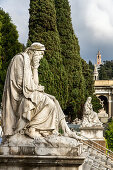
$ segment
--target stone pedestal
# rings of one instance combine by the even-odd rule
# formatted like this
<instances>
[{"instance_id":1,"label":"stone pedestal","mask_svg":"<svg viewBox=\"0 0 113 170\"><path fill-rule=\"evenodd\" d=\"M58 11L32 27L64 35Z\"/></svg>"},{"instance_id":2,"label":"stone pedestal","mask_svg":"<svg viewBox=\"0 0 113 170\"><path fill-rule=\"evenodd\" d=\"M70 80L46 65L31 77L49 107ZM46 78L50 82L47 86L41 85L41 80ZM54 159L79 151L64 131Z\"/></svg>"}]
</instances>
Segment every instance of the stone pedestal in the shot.
<instances>
[{"instance_id":1,"label":"stone pedestal","mask_svg":"<svg viewBox=\"0 0 113 170\"><path fill-rule=\"evenodd\" d=\"M84 142L85 142L89 145L96 148L97 149L98 149L105 153L106 151L107 150L103 148L106 148L106 144L103 136L103 132L104 128L102 127L82 127L80 128L81 134L82 135L84 136ZM99 145L95 144L98 143ZM100 144L102 146L99 146Z\"/></svg>"},{"instance_id":2,"label":"stone pedestal","mask_svg":"<svg viewBox=\"0 0 113 170\"><path fill-rule=\"evenodd\" d=\"M17 134L16 135L11 137L7 142L7 143L0 145L0 170L6 169L9 170L15 169L13 170L25 170L23 169L30 170L78 170L82 170L81 166L82 166L83 163L85 158L81 157L80 156L82 152L82 144L80 143L75 139L67 137L59 136L53 136L40 138L36 140L31 139L28 137L23 135Z\"/></svg>"},{"instance_id":3,"label":"stone pedestal","mask_svg":"<svg viewBox=\"0 0 113 170\"><path fill-rule=\"evenodd\" d=\"M13 170L11 169L18 170L25 170L23 169L30 170L82 170L82 165L84 161L84 158L79 157L75 157L57 156L26 156L20 155L22 156L0 156L0 170L6 169L9 170Z\"/></svg>"},{"instance_id":4,"label":"stone pedestal","mask_svg":"<svg viewBox=\"0 0 113 170\"><path fill-rule=\"evenodd\" d=\"M99 111L98 116L99 120L103 123L107 123L108 121L108 115L104 109L103 108Z\"/></svg>"},{"instance_id":5,"label":"stone pedestal","mask_svg":"<svg viewBox=\"0 0 113 170\"><path fill-rule=\"evenodd\" d=\"M29 146L13 146L1 145L0 148L0 155L4 155L5 156L10 155L14 155L14 156L18 155L31 156L72 156L76 157L81 155L82 151L82 146L81 144L75 147L65 147L67 146L61 147L50 147L46 146L48 147L40 146L42 147L35 146L37 147Z\"/></svg>"},{"instance_id":6,"label":"stone pedestal","mask_svg":"<svg viewBox=\"0 0 113 170\"><path fill-rule=\"evenodd\" d=\"M98 139L103 139L103 132L104 128L102 127L81 127L80 129L81 135L82 135L89 139L95 139L93 140Z\"/></svg>"}]
</instances>

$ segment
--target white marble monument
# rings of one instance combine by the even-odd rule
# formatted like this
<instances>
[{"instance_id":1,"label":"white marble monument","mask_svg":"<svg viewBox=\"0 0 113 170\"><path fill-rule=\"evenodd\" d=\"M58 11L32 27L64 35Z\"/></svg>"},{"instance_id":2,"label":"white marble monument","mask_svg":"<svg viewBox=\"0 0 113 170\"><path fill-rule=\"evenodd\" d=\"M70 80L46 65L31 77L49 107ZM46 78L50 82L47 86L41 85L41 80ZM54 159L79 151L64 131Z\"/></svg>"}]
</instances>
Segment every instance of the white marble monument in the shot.
<instances>
[{"instance_id":1,"label":"white marble monument","mask_svg":"<svg viewBox=\"0 0 113 170\"><path fill-rule=\"evenodd\" d=\"M90 139L103 139L103 126L101 122L98 117L98 114L97 113L93 111L92 103L91 102L92 98L90 97L88 97L86 102L84 106L83 113L83 118L80 130L81 130L81 134L86 137Z\"/></svg>"},{"instance_id":2,"label":"white marble monument","mask_svg":"<svg viewBox=\"0 0 113 170\"><path fill-rule=\"evenodd\" d=\"M102 127L102 124L99 119L97 113L93 111L92 103L91 102L92 98L90 97L88 97L86 102L84 106L83 113L83 118L82 125L80 126L85 127Z\"/></svg>"},{"instance_id":3,"label":"white marble monument","mask_svg":"<svg viewBox=\"0 0 113 170\"><path fill-rule=\"evenodd\" d=\"M76 146L79 146L78 138L75 132L72 132L67 125L65 120L65 116L58 102L55 97L44 92L44 87L39 84L38 72L39 62L43 58L45 47L40 43L35 42L22 53L18 54L12 58L11 62L8 68L4 89L3 95L2 106L2 118L3 140L3 145L8 146L12 147L16 154L21 153L18 151L20 146L27 146L28 148L32 147L35 148L35 154L38 155L67 155L73 152L75 148L76 151ZM3 154L10 153L11 149L7 147L7 151L3 152L4 150L4 146L2 146L0 150L0 154L3 153ZM63 131L63 135L61 136L58 131L59 131L59 126ZM38 148L43 148L42 150ZM73 146L73 150L72 152L72 148Z\"/></svg>"}]
</instances>

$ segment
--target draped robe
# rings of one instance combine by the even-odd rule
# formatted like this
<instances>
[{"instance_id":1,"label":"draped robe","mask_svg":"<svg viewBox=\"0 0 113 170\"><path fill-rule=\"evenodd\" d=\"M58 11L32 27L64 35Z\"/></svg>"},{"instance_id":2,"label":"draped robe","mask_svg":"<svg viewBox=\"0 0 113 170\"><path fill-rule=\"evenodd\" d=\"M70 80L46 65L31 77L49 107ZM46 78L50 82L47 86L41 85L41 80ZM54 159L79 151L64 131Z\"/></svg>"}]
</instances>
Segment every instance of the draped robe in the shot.
<instances>
[{"instance_id":1,"label":"draped robe","mask_svg":"<svg viewBox=\"0 0 113 170\"><path fill-rule=\"evenodd\" d=\"M65 117L63 112L57 100L52 98L47 94L43 92L40 92L38 89L39 84L35 84L32 68L28 54L25 52L26 53L21 53L17 55L12 59L7 71L3 95L2 100L2 126L4 135L13 135L22 129L26 128L33 127L38 130L42 130L42 131L46 130L50 131L51 130L58 130L58 127L61 120Z\"/></svg>"}]
</instances>

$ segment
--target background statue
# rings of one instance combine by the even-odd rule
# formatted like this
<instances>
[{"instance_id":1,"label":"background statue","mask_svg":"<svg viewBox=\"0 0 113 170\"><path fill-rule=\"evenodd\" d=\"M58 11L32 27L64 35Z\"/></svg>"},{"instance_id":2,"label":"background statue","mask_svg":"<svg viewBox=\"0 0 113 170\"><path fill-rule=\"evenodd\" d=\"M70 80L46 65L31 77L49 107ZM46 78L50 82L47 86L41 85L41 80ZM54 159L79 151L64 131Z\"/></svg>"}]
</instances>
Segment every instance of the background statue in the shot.
<instances>
[{"instance_id":1,"label":"background statue","mask_svg":"<svg viewBox=\"0 0 113 170\"><path fill-rule=\"evenodd\" d=\"M39 85L38 73L37 68L38 70L40 60L43 58L45 48L43 44L37 43L33 43L32 45L25 50L25 52L18 54L12 58L11 62L8 68L7 73L4 89L2 103L2 124L3 132L4 136L11 136L17 133L20 133L25 134L34 139L35 139L42 136L47 136L53 134L54 134L58 135L58 131L60 125L64 133L64 136L71 136L73 135L71 131L68 127L65 120L65 116L60 106L58 101L56 100L54 96L44 93L44 86Z\"/></svg>"},{"instance_id":2,"label":"background statue","mask_svg":"<svg viewBox=\"0 0 113 170\"><path fill-rule=\"evenodd\" d=\"M93 111L92 103L91 102L92 98L90 97L88 97L86 102L84 106L83 115L82 127L88 127L97 126L101 126L102 128L102 124L99 119L97 113Z\"/></svg>"}]
</instances>

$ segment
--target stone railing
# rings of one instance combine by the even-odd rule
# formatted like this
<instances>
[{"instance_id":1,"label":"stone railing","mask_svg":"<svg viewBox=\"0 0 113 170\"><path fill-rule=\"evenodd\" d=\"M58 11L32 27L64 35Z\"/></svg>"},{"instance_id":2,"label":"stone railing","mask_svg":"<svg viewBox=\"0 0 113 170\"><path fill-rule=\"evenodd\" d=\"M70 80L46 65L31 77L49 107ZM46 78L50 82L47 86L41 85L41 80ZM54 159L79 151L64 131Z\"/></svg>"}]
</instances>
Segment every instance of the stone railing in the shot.
<instances>
[{"instance_id":1,"label":"stone railing","mask_svg":"<svg viewBox=\"0 0 113 170\"><path fill-rule=\"evenodd\" d=\"M108 149L96 142L91 140L88 138L84 136L79 133L76 134L79 136L81 136L81 142L83 143L83 147L84 151L82 156L85 156L86 157L85 161L84 166L89 165L90 165L91 168L100 169L100 167L101 167L106 170L106 169L110 170L113 169L113 153L112 151Z\"/></svg>"}]
</instances>

